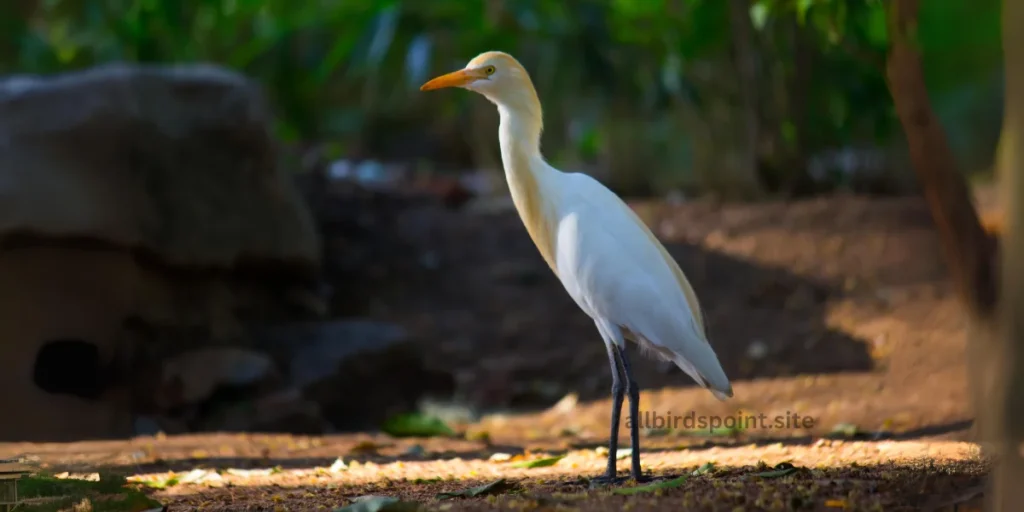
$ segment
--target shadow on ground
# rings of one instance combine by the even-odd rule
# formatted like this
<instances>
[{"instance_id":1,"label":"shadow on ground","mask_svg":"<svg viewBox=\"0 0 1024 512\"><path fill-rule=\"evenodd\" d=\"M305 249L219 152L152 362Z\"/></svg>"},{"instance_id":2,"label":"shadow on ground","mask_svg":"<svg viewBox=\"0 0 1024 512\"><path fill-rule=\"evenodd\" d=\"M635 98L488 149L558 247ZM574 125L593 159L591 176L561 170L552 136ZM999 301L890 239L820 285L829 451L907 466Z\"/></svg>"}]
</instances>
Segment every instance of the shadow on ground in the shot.
<instances>
[{"instance_id":1,"label":"shadow on ground","mask_svg":"<svg viewBox=\"0 0 1024 512\"><path fill-rule=\"evenodd\" d=\"M572 391L583 401L608 397L610 378L605 350L592 321L582 313L542 261L515 213L463 214L446 211L428 211L399 216L394 227L406 244L403 250L382 252L375 259L378 271L345 276L344 284L354 296L374 296L361 313L399 323L415 333L433 366L455 374L463 400L482 409L542 410ZM866 343L825 325L828 302L842 296L842 280L810 277L687 242L672 242L665 244L690 279L702 301L712 342L728 375L735 382L757 378L841 372L867 372L874 368ZM635 355L635 373L643 389L694 386L692 380L675 367ZM435 263L428 269L417 263L426 258Z\"/></svg>"}]
</instances>

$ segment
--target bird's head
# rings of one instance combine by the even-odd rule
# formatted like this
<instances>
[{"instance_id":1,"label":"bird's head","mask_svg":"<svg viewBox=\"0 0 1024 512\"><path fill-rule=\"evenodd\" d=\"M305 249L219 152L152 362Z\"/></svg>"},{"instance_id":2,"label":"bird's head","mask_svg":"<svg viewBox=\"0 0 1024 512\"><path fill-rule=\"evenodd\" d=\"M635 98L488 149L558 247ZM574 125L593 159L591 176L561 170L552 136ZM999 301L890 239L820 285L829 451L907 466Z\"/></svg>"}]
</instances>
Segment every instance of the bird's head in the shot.
<instances>
[{"instance_id":1,"label":"bird's head","mask_svg":"<svg viewBox=\"0 0 1024 512\"><path fill-rule=\"evenodd\" d=\"M464 88L481 94L497 105L516 110L539 108L539 102L529 74L519 62L509 54L495 51L490 51L481 54L474 58L462 69L434 78L419 88L424 91L453 87Z\"/></svg>"}]
</instances>

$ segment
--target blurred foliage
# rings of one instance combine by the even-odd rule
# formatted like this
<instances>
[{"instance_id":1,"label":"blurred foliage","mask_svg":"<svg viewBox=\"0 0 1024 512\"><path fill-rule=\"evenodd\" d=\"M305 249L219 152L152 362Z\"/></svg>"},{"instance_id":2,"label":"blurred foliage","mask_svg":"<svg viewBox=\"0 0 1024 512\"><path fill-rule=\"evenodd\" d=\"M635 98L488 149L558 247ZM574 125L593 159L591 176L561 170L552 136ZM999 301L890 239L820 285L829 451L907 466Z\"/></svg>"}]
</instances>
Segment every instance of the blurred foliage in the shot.
<instances>
[{"instance_id":1,"label":"blurred foliage","mask_svg":"<svg viewBox=\"0 0 1024 512\"><path fill-rule=\"evenodd\" d=\"M901 138L882 70L887 46L886 3L881 0L365 0L195 0L187 3L158 0L21 0L0 5L0 72L53 73L114 61L154 63L216 62L242 71L262 82L279 113L281 137L293 141L328 143L337 155L432 163L440 167L497 166L496 132L476 123L496 123L492 105L468 94L420 94L416 88L432 75L458 67L483 50L498 49L512 53L530 69L546 110L545 152L559 165L589 171L626 192L640 193L675 188L722 188L720 168L737 153L756 151L758 180L769 191L794 192L809 180L812 161L829 151L861 147L898 154ZM923 3L919 35L937 108L948 126L955 146L971 167L988 166L999 128L1001 69L998 0L930 0ZM745 42L754 49L756 80L738 80L736 60ZM739 5L749 12L751 41L744 41L729 13ZM758 126L755 144L740 145L743 124L753 117ZM832 174L828 186L849 185L851 173ZM753 108L739 99L753 94Z\"/></svg>"},{"instance_id":2,"label":"blurred foliage","mask_svg":"<svg viewBox=\"0 0 1024 512\"><path fill-rule=\"evenodd\" d=\"M159 510L161 505L134 486L128 483L123 475L102 472L98 481L69 478L59 478L45 474L26 476L17 481L19 498L35 500L29 503L22 503L14 510L30 512L56 512L66 510L122 511Z\"/></svg>"},{"instance_id":3,"label":"blurred foliage","mask_svg":"<svg viewBox=\"0 0 1024 512\"><path fill-rule=\"evenodd\" d=\"M456 433L442 420L432 416L416 413L407 413L388 419L381 428L382 431L395 437L418 437L451 436Z\"/></svg>"}]
</instances>

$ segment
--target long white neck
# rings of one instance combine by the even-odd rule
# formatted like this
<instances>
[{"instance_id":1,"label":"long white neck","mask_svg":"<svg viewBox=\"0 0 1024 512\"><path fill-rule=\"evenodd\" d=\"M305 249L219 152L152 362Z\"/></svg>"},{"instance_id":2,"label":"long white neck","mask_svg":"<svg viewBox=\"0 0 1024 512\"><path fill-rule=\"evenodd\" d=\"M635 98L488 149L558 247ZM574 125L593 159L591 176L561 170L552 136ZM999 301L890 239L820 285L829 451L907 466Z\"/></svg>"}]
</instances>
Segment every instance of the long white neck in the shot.
<instances>
[{"instance_id":1,"label":"long white neck","mask_svg":"<svg viewBox=\"0 0 1024 512\"><path fill-rule=\"evenodd\" d=\"M554 254L554 221L550 214L550 174L557 172L545 163L540 152L540 139L542 124L540 108L511 108L499 104L500 125L499 136L503 165L513 201L528 232L547 264L557 273Z\"/></svg>"},{"instance_id":2,"label":"long white neck","mask_svg":"<svg viewBox=\"0 0 1024 512\"><path fill-rule=\"evenodd\" d=\"M499 134L499 139L504 169L510 181L510 186L514 185L512 181L516 175L527 172L536 173L543 173L548 166L543 165L543 158L540 152L540 142L542 123L539 112L531 112L532 109L513 109L499 104L498 108L500 117Z\"/></svg>"}]
</instances>

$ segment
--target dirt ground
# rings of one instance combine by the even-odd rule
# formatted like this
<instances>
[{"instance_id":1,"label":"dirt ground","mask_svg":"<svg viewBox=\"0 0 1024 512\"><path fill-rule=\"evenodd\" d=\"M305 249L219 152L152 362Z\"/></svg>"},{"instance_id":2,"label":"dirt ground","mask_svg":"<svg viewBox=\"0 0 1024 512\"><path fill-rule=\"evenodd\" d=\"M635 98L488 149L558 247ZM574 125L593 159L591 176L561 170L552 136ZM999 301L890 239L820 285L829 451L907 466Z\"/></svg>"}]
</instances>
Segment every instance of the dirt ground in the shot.
<instances>
[{"instance_id":1,"label":"dirt ground","mask_svg":"<svg viewBox=\"0 0 1024 512\"><path fill-rule=\"evenodd\" d=\"M728 205L700 202L673 206L658 202L635 206L667 243L702 298L713 343L735 388L735 399L719 403L678 370L636 355L632 361L643 391L640 410L664 418L688 416L729 418L760 413L770 420L798 416L804 420L752 426L728 436L669 431L648 423L641 437L644 468L664 481L713 462L714 471L692 476L681 486L628 496L588 487L587 479L603 470L611 382L604 349L593 325L574 305L537 255L514 213L472 214L433 210L411 212L398 220L406 249L381 255L362 281L348 283L347 293L367 298L366 315L405 325L428 350L431 364L457 375L459 403L489 414L458 425L461 439L394 439L372 433L311 438L287 436L215 435L56 445L0 444L0 457L31 453L52 469L89 472L104 467L160 481L170 470L187 480L155 492L174 510L314 510L342 506L359 495L385 495L418 500L430 510L949 510L976 505L986 467L969 441L964 360L964 321L947 280L928 213L921 200L835 197L786 204ZM485 483L504 477L512 487L496 496L439 500L434 495ZM501 454L525 459L564 454L553 466L516 469ZM823 440L840 423L863 432L844 440ZM802 469L777 477L762 475L784 461ZM226 468L277 468L260 472L226 472ZM619 448L629 447L624 427ZM339 456L347 466L330 468ZM620 474L628 468L628 458L621 459Z\"/></svg>"}]
</instances>

